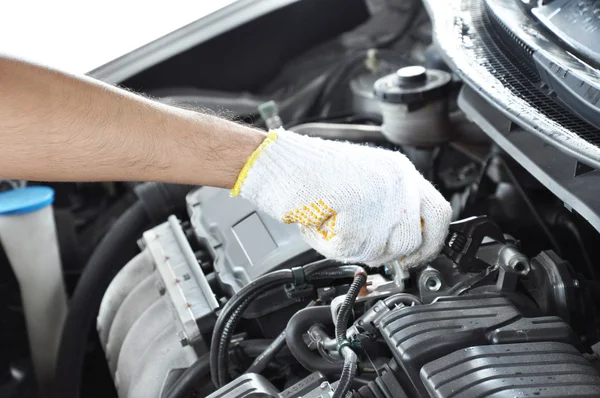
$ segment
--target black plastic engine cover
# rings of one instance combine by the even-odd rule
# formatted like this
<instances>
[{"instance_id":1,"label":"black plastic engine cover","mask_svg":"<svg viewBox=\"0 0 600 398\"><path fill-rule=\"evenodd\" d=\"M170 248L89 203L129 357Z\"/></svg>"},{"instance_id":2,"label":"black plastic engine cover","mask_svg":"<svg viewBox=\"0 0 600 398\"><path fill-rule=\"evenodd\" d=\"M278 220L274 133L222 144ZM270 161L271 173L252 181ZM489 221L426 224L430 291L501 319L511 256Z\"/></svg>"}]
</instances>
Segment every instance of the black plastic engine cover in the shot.
<instances>
[{"instance_id":1,"label":"black plastic engine cover","mask_svg":"<svg viewBox=\"0 0 600 398\"><path fill-rule=\"evenodd\" d=\"M484 397L503 398L526 397L600 397L600 375L581 355L574 347L563 343L545 342L543 343L528 343L473 347L456 351L424 366L420 373L420 378L432 398L469 398Z\"/></svg>"},{"instance_id":2,"label":"black plastic engine cover","mask_svg":"<svg viewBox=\"0 0 600 398\"><path fill-rule=\"evenodd\" d=\"M483 295L477 296L443 297L429 305L399 308L392 311L380 322L380 330L395 358L401 366L413 385L415 393L425 397L429 396L426 388L420 381L419 374L424 365L459 350L475 346L532 342L545 342L550 341L576 344L576 338L571 328L559 318L555 316L531 318L524 318L509 300L501 296Z\"/></svg>"}]
</instances>

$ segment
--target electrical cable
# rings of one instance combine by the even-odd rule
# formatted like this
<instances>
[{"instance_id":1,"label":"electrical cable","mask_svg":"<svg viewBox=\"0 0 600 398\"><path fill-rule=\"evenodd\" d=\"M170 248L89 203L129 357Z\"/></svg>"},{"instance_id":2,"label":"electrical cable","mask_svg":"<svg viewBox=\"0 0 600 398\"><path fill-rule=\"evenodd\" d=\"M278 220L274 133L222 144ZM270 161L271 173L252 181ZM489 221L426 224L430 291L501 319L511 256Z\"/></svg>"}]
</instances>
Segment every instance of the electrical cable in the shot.
<instances>
[{"instance_id":1,"label":"electrical cable","mask_svg":"<svg viewBox=\"0 0 600 398\"><path fill-rule=\"evenodd\" d=\"M334 391L333 398L340 398L344 397L351 387L356 372L357 360L357 356L351 347L351 343L346 338L346 333L350 316L359 293L362 288L365 284L368 276L362 267L358 267L353 280L343 302L340 307L335 324L335 332L339 350L344 359L344 363L340 379L338 385Z\"/></svg>"},{"instance_id":2,"label":"electrical cable","mask_svg":"<svg viewBox=\"0 0 600 398\"><path fill-rule=\"evenodd\" d=\"M341 398L345 397L347 393L350 389L356 373L357 363L358 358L356 354L349 346L341 347L341 352L344 358L344 362L340 379L336 388L333 394L332 398Z\"/></svg>"},{"instance_id":3,"label":"electrical cable","mask_svg":"<svg viewBox=\"0 0 600 398\"><path fill-rule=\"evenodd\" d=\"M211 377L216 387L218 388L224 385L229 381L228 368L228 358L231 339L238 321L245 310L258 296L272 289L293 281L293 274L290 269L271 272L264 275L251 282L243 288L227 302L217 319L212 336L210 358Z\"/></svg>"},{"instance_id":4,"label":"electrical cable","mask_svg":"<svg viewBox=\"0 0 600 398\"><path fill-rule=\"evenodd\" d=\"M247 285L231 298L223 308L217 319L212 337L211 346L211 377L216 387L220 387L226 384L230 379L228 371L228 354L232 336L239 321L243 313L257 297L273 289L278 288L290 282L295 282L295 273L288 269L273 272L264 275L253 281ZM308 279L312 273L336 266L340 266L340 262L324 259L306 265L300 269Z\"/></svg>"},{"instance_id":5,"label":"electrical cable","mask_svg":"<svg viewBox=\"0 0 600 398\"><path fill-rule=\"evenodd\" d=\"M359 267L355 274L353 282L352 282L343 302L340 307L337 315L335 327L335 333L338 344L342 344L346 339L346 333L349 319L357 297L360 291L365 284L366 283L367 275L363 268Z\"/></svg>"}]
</instances>

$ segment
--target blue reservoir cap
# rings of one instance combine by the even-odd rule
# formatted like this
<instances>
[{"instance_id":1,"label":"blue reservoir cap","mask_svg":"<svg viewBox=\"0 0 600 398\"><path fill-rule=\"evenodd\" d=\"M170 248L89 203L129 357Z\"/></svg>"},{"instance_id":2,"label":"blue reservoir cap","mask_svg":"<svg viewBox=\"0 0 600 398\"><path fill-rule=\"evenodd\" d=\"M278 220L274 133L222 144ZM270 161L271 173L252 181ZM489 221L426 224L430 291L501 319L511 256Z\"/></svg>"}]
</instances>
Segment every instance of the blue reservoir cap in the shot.
<instances>
[{"instance_id":1,"label":"blue reservoir cap","mask_svg":"<svg viewBox=\"0 0 600 398\"><path fill-rule=\"evenodd\" d=\"M54 191L52 188L43 186L31 186L0 193L0 215L13 215L29 213L43 208L53 203L54 199Z\"/></svg>"}]
</instances>

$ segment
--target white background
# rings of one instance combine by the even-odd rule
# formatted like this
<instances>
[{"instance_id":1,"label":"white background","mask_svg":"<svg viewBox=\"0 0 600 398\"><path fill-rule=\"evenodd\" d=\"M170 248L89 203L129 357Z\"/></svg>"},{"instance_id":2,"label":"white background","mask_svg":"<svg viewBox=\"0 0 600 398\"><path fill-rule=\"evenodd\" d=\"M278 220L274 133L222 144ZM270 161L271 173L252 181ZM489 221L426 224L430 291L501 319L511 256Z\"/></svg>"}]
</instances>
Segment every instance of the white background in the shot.
<instances>
[{"instance_id":1,"label":"white background","mask_svg":"<svg viewBox=\"0 0 600 398\"><path fill-rule=\"evenodd\" d=\"M229 0L95 0L2 0L0 4L0 53L16 56L74 73L85 73L160 37L192 22L234 1Z\"/></svg>"}]
</instances>

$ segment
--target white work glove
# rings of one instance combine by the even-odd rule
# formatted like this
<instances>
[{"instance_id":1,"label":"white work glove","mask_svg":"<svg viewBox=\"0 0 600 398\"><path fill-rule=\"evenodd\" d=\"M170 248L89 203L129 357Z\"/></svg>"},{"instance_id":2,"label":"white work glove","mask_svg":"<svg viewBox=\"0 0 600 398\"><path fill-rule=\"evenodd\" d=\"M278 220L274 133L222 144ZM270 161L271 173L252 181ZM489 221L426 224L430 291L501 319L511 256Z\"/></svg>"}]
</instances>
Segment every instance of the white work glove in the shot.
<instances>
[{"instance_id":1,"label":"white work glove","mask_svg":"<svg viewBox=\"0 0 600 398\"><path fill-rule=\"evenodd\" d=\"M441 195L415 168L405 156L397 152L365 146L308 137L279 129L270 133L263 143L251 156L242 170L232 191L232 196L240 195L256 204L263 211L285 223L298 223L305 240L325 257L341 261L378 265L397 259L407 267L418 266L434 258L439 252L447 233L451 215L451 208Z\"/></svg>"}]
</instances>

